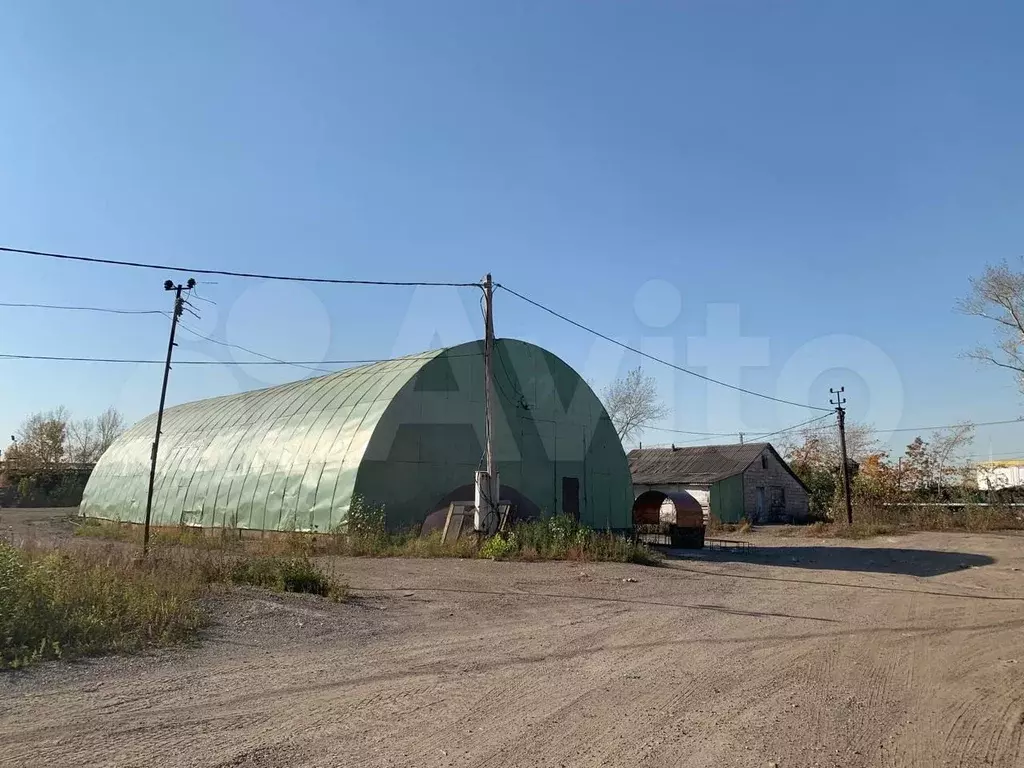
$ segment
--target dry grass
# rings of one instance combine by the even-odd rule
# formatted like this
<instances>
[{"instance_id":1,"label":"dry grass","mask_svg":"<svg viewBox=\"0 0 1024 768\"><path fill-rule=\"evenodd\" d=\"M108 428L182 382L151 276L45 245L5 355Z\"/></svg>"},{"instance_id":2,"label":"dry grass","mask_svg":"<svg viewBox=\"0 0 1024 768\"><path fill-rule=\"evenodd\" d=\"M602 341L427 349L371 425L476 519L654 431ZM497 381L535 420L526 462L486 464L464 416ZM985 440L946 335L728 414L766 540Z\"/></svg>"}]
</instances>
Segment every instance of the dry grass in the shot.
<instances>
[{"instance_id":1,"label":"dry grass","mask_svg":"<svg viewBox=\"0 0 1024 768\"><path fill-rule=\"evenodd\" d=\"M707 533L711 534L726 533L748 533L752 528L750 521L744 518L738 522L732 523L724 523L712 514L708 519Z\"/></svg>"},{"instance_id":2,"label":"dry grass","mask_svg":"<svg viewBox=\"0 0 1024 768\"><path fill-rule=\"evenodd\" d=\"M97 542L75 542L64 549L0 541L0 667L21 667L40 660L133 651L193 641L206 620L201 601L216 585L243 584L283 592L304 592L340 600L347 595L347 586L316 566L304 555L276 556L242 552L198 550L175 546L154 546L144 559L137 548Z\"/></svg>"},{"instance_id":3,"label":"dry grass","mask_svg":"<svg viewBox=\"0 0 1024 768\"><path fill-rule=\"evenodd\" d=\"M317 556L443 558L495 558L525 560L567 560L633 562L647 564L656 564L661 558L646 546L622 536L594 531L565 516L554 516L536 521L517 523L507 534L482 540L471 534L443 543L439 531L423 537L414 532L388 532L383 528L383 518L370 524L363 520L352 533L340 529L325 533L292 533L271 535L261 538L241 536L239 530L230 528L212 531L187 527L155 530L150 538L153 548L182 547L203 551L224 551L264 556ZM139 544L142 540L141 527L136 525L90 520L78 525L76 536Z\"/></svg>"},{"instance_id":4,"label":"dry grass","mask_svg":"<svg viewBox=\"0 0 1024 768\"><path fill-rule=\"evenodd\" d=\"M424 537L386 532L381 524L361 525L354 533L291 534L252 538L233 528L212 532L190 527L152 530L149 554L141 556L141 526L79 520L75 539L60 547L0 542L0 667L18 667L43 659L133 651L194 640L206 620L201 599L219 585L247 585L284 592L303 592L338 600L345 598L348 586L334 576L335 560L329 556L498 558L529 561L546 560L612 561L657 564L660 558L646 546L623 537L593 531L564 516L515 525L509 533L481 540L472 535L442 543L439 533Z\"/></svg>"},{"instance_id":5,"label":"dry grass","mask_svg":"<svg viewBox=\"0 0 1024 768\"><path fill-rule=\"evenodd\" d=\"M783 535L798 535L819 538L841 538L860 539L878 536L900 535L920 531L963 531L976 532L1024 529L1024 514L1009 507L989 507L973 505L963 507L866 505L854 508L854 524L849 526L844 520L817 522L804 526L785 529Z\"/></svg>"},{"instance_id":6,"label":"dry grass","mask_svg":"<svg viewBox=\"0 0 1024 768\"><path fill-rule=\"evenodd\" d=\"M349 535L342 533L332 533L325 537L316 537L316 544L311 544L308 536L299 536L306 541L299 546L315 547L320 544L327 554L358 557L473 558L478 556L479 543L475 535L467 535L453 541L442 542L440 532L435 532L422 537L414 533L390 533L382 530L375 532L365 532Z\"/></svg>"},{"instance_id":7,"label":"dry grass","mask_svg":"<svg viewBox=\"0 0 1024 768\"><path fill-rule=\"evenodd\" d=\"M189 526L180 526L167 528L151 528L150 545L156 547L186 546L191 548L217 550L240 547L240 531L231 528L205 529ZM71 521L75 524L74 534L78 537L131 543L141 545L144 537L144 528L137 524L100 520L93 518L76 518Z\"/></svg>"},{"instance_id":8,"label":"dry grass","mask_svg":"<svg viewBox=\"0 0 1024 768\"><path fill-rule=\"evenodd\" d=\"M913 529L875 523L855 521L854 526L849 526L844 522L830 522L818 521L806 525L786 527L778 530L778 535L784 537L832 538L861 539L887 535L896 535L913 532Z\"/></svg>"}]
</instances>

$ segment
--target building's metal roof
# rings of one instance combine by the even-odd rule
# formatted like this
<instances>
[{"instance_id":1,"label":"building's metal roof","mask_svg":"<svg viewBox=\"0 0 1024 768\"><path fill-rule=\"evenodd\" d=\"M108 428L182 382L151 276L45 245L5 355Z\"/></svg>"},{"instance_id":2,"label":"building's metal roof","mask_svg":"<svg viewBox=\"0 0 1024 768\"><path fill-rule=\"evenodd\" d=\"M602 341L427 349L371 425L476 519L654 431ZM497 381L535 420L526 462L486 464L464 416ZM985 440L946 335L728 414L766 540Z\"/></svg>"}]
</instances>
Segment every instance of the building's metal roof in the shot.
<instances>
[{"instance_id":1,"label":"building's metal roof","mask_svg":"<svg viewBox=\"0 0 1024 768\"><path fill-rule=\"evenodd\" d=\"M682 484L709 485L721 480L741 473L758 458L766 447L775 452L768 442L721 445L636 449L629 452L628 457L634 484L650 485L665 484Z\"/></svg>"}]
</instances>

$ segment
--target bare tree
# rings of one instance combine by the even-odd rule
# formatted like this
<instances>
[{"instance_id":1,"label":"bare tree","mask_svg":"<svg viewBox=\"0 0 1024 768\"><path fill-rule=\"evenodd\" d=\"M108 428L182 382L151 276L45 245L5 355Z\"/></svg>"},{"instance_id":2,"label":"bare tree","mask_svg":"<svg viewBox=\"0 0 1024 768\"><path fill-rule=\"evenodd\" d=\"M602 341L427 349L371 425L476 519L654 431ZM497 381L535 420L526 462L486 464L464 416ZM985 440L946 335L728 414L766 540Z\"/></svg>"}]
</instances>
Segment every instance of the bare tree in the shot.
<instances>
[{"instance_id":1,"label":"bare tree","mask_svg":"<svg viewBox=\"0 0 1024 768\"><path fill-rule=\"evenodd\" d=\"M100 454L106 451L114 441L123 434L126 428L126 422L122 413L112 406L98 416L97 423L98 448Z\"/></svg>"},{"instance_id":2,"label":"bare tree","mask_svg":"<svg viewBox=\"0 0 1024 768\"><path fill-rule=\"evenodd\" d=\"M641 434L645 425L668 415L669 411L657 394L656 382L653 377L644 375L641 368L637 367L609 384L602 393L604 404L622 442L626 443Z\"/></svg>"},{"instance_id":3,"label":"bare tree","mask_svg":"<svg viewBox=\"0 0 1024 768\"><path fill-rule=\"evenodd\" d=\"M94 463L125 430L125 421L123 415L112 406L95 419L89 418L69 422L67 429L67 452L69 461L83 463Z\"/></svg>"},{"instance_id":4,"label":"bare tree","mask_svg":"<svg viewBox=\"0 0 1024 768\"><path fill-rule=\"evenodd\" d=\"M787 434L779 441L780 453L792 463L812 468L829 469L841 468L842 463L838 427L835 423L826 422L812 425ZM860 462L881 452L878 441L869 425L846 421L846 441L848 458Z\"/></svg>"},{"instance_id":5,"label":"bare tree","mask_svg":"<svg viewBox=\"0 0 1024 768\"><path fill-rule=\"evenodd\" d=\"M1005 261L999 264L987 266L980 277L970 279L971 292L957 303L957 309L963 313L987 319L995 323L997 340L995 348L980 346L966 353L966 357L1010 370L1014 373L1019 387L1024 392L1024 273L1014 272Z\"/></svg>"},{"instance_id":6,"label":"bare tree","mask_svg":"<svg viewBox=\"0 0 1024 768\"><path fill-rule=\"evenodd\" d=\"M75 463L84 463L93 461L96 453L96 422L92 417L69 422L67 430L67 456L69 461Z\"/></svg>"},{"instance_id":7,"label":"bare tree","mask_svg":"<svg viewBox=\"0 0 1024 768\"><path fill-rule=\"evenodd\" d=\"M927 442L919 436L909 443L901 460L899 470L900 483L910 488L941 488L945 485L959 485L964 483L970 473L970 465L961 452L973 443L975 426L969 422L963 422L953 426L934 431Z\"/></svg>"},{"instance_id":8,"label":"bare tree","mask_svg":"<svg viewBox=\"0 0 1024 768\"><path fill-rule=\"evenodd\" d=\"M965 421L950 427L933 432L931 440L931 450L935 463L935 476L937 485L941 488L947 478L953 483L962 483L968 474L966 464L961 452L973 443L975 426L971 423Z\"/></svg>"}]
</instances>

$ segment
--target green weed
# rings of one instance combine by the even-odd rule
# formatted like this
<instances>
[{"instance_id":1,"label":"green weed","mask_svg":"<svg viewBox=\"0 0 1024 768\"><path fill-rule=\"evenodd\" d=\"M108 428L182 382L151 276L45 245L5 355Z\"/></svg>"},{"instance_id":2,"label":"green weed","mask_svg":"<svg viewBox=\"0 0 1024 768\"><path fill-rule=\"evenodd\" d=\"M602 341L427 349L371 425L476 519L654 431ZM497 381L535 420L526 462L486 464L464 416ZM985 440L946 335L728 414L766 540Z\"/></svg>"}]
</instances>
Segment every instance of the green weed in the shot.
<instances>
[{"instance_id":1,"label":"green weed","mask_svg":"<svg viewBox=\"0 0 1024 768\"><path fill-rule=\"evenodd\" d=\"M479 551L480 558L501 559L506 558L520 551L520 546L517 535L513 532L508 534L496 534L490 537L484 542Z\"/></svg>"}]
</instances>

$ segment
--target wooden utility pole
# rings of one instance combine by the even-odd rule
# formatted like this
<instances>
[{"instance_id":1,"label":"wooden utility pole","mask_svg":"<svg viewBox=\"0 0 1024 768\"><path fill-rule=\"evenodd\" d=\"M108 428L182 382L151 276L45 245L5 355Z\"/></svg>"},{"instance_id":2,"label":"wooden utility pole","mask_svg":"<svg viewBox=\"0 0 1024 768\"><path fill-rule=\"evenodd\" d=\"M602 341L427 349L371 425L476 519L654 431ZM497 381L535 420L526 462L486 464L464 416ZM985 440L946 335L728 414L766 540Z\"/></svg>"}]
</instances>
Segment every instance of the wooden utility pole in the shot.
<instances>
[{"instance_id":1,"label":"wooden utility pole","mask_svg":"<svg viewBox=\"0 0 1024 768\"><path fill-rule=\"evenodd\" d=\"M480 515L482 525L489 526L491 518L498 513L499 493L499 480L497 473L493 442L494 432L493 426L494 408L493 379L493 354L494 340L493 317L493 286L492 277L489 272L484 278L483 287L485 306L484 316L485 322L484 357L485 401L485 449L487 480L486 514Z\"/></svg>"},{"instance_id":2,"label":"wooden utility pole","mask_svg":"<svg viewBox=\"0 0 1024 768\"><path fill-rule=\"evenodd\" d=\"M184 303L181 292L186 289L190 290L195 287L196 282L194 278L190 278L184 286L180 284L176 285L170 280L165 281L164 286L165 291L175 291L174 307L172 314L170 332L156 423L156 431L152 445L151 454L151 465L148 488L144 528L143 555L148 552L151 518L158 450L172 355L175 344L175 334L178 321L183 311Z\"/></svg>"},{"instance_id":3,"label":"wooden utility pole","mask_svg":"<svg viewBox=\"0 0 1024 768\"><path fill-rule=\"evenodd\" d=\"M846 389L841 387L837 390L830 388L830 393L835 395L835 400L830 399L830 404L835 405L839 430L845 502L848 525L852 526L853 520L850 479L845 433L845 408L846 398L841 395Z\"/></svg>"}]
</instances>

